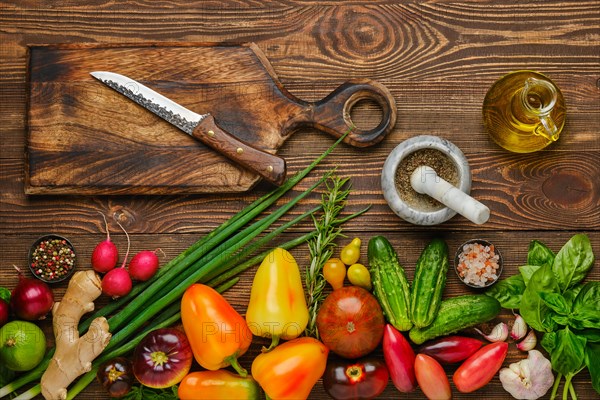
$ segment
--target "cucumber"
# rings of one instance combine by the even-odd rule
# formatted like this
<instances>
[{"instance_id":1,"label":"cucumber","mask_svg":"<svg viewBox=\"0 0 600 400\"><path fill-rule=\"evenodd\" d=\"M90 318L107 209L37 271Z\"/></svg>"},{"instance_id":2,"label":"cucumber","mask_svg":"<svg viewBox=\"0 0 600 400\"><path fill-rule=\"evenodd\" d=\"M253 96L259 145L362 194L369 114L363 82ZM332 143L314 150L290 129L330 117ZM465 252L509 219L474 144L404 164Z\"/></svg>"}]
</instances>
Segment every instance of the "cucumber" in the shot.
<instances>
[{"instance_id":1,"label":"cucumber","mask_svg":"<svg viewBox=\"0 0 600 400\"><path fill-rule=\"evenodd\" d=\"M382 236L377 236L370 239L368 246L368 258L373 280L374 293L380 304L388 322L400 331L409 331L413 325L410 318L410 287L403 268L399 263L396 253L388 240Z\"/></svg>"},{"instance_id":2,"label":"cucumber","mask_svg":"<svg viewBox=\"0 0 600 400\"><path fill-rule=\"evenodd\" d=\"M497 316L501 309L500 303L494 298L482 294L480 295L468 295L451 298L441 302L438 314L432 323L428 326L423 328L414 327L409 331L409 336L413 343L417 344L421 344L428 340L441 336L451 334L490 320Z\"/></svg>"},{"instance_id":3,"label":"cucumber","mask_svg":"<svg viewBox=\"0 0 600 400\"><path fill-rule=\"evenodd\" d=\"M434 239L425 248L421 254L416 264L415 271L415 275L411 289L411 296L410 300L411 308L411 318L414 326L421 328L431 325L437 314L440 306L445 285L448 268L448 248L445 242L440 239Z\"/></svg>"}]
</instances>

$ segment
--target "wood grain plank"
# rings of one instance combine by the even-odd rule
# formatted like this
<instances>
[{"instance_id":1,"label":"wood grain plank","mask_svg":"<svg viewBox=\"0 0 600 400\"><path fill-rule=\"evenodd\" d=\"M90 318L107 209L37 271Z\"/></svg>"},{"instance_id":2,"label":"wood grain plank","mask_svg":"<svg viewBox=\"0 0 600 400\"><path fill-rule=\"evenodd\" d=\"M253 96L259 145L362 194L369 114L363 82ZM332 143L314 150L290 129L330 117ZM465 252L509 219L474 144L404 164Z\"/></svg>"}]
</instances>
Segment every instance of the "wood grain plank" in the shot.
<instances>
[{"instance_id":1,"label":"wood grain plank","mask_svg":"<svg viewBox=\"0 0 600 400\"><path fill-rule=\"evenodd\" d=\"M507 277L518 272L518 267L525 262L528 243L535 238L547 244L553 250L557 252L574 231L536 233L528 232L487 232L484 238L493 242L502 253L505 261L503 275ZM14 264L23 266L26 262L28 246L36 239L36 235L10 235L0 235L0 253L4 257L0 266L0 286L13 287L17 281L16 274L9 265ZM421 251L429 240L438 235L430 232L421 232L408 236L402 233L387 233L386 235L398 253L400 261L405 268L410 280L414 275L414 266ZM166 259L173 257L199 238L191 234L157 235L138 234L132 236L132 252L159 247L166 253ZM89 268L88 261L95 245L105 237L99 232L92 234L74 234L68 236L76 248L79 259L79 268L85 269ZM240 313L244 313L247 306L253 274L253 270L249 270L241 276L241 281L224 295L228 300ZM485 398L501 399L507 397L496 376L488 386L474 393L467 395L460 394L460 398ZM476 291L466 288L452 271L453 263L451 258L445 294L445 298ZM449 231L441 234L448 244L451 254L465 241L475 236L480 237L478 231L458 232ZM589 375L587 373L576 375L575 384L580 399L590 399L594 397ZM249 367L254 357L259 353L261 346L267 344L265 339L255 338L249 352L241 358L242 366ZM308 264L309 256L307 246L300 246L291 251L302 268ZM499 317L483 325L484 330L489 330L496 322L503 321L512 325L513 319L510 310L504 310ZM508 356L504 364L515 362L525 357L525 353L519 352L511 342ZM81 398L96 398L102 391L95 381L81 396ZM376 231L363 231L360 236L363 240L361 260L366 263L365 251L368 238L380 233ZM600 252L600 234L596 232L588 232L596 255ZM325 399L326 395L320 382L315 386L310 398ZM127 245L123 234L113 233L112 238L119 249L124 249ZM397 398L398 393L390 383L380 398L385 399ZM600 265L598 261L588 275L587 280L600 280ZM58 300L64 293L67 283L61 283L52 287ZM51 329L49 321L42 324L51 344ZM101 296L97 302L98 307L109 301L105 296ZM410 398L424 398L418 390L410 394ZM456 367L446 367L449 378ZM292 236L284 235L277 240L283 241L289 240ZM379 347L373 355L383 357ZM475 334L470 329L466 334Z\"/></svg>"}]
</instances>

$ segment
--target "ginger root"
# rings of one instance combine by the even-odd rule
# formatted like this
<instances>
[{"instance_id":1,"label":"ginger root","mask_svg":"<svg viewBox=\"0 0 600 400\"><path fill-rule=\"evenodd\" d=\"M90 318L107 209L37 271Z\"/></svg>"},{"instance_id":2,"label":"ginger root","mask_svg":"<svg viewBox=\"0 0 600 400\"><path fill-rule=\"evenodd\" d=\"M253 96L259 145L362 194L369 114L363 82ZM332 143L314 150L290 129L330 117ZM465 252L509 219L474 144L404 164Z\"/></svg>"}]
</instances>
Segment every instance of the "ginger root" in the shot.
<instances>
[{"instance_id":1,"label":"ginger root","mask_svg":"<svg viewBox=\"0 0 600 400\"><path fill-rule=\"evenodd\" d=\"M60 302L55 303L52 311L53 317L53 327L56 343L56 350L52 359L41 379L41 392L46 400L67 399L67 387L79 376L91 370L92 362L107 346L111 337L108 324L104 317L94 319L86 334L79 338L78 327L79 321L84 314L94 309L94 300L102 293L100 277L93 270L77 271L70 280L65 294Z\"/></svg>"}]
</instances>

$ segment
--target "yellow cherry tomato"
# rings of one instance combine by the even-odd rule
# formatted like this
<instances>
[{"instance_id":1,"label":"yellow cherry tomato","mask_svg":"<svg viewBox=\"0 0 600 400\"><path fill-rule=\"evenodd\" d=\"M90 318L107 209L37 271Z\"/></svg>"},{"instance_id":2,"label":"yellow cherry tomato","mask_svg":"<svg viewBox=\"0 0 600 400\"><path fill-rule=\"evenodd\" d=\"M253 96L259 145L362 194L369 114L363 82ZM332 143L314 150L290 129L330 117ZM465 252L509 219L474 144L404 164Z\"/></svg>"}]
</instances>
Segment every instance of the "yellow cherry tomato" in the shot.
<instances>
[{"instance_id":1,"label":"yellow cherry tomato","mask_svg":"<svg viewBox=\"0 0 600 400\"><path fill-rule=\"evenodd\" d=\"M362 264L355 263L349 267L347 272L349 281L354 285L361 287L367 290L371 290L372 288L370 273L368 269Z\"/></svg>"},{"instance_id":2,"label":"yellow cherry tomato","mask_svg":"<svg viewBox=\"0 0 600 400\"><path fill-rule=\"evenodd\" d=\"M351 242L342 249L340 255L341 260L347 265L351 265L357 263L359 259L360 255L360 251L361 241L359 238L354 238Z\"/></svg>"},{"instance_id":3,"label":"yellow cherry tomato","mask_svg":"<svg viewBox=\"0 0 600 400\"><path fill-rule=\"evenodd\" d=\"M331 258L324 264L323 269L323 275L325 279L332 287L335 290L343 287L343 283L346 275L346 267L344 263L340 259L336 258Z\"/></svg>"}]
</instances>

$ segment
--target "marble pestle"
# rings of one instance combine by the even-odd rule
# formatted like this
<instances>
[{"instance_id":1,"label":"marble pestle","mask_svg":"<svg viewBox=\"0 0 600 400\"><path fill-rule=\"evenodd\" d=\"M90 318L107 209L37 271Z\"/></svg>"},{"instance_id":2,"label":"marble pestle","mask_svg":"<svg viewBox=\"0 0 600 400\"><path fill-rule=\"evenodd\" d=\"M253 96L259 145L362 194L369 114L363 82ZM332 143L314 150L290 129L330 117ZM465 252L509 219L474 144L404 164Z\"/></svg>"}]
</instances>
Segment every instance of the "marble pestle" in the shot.
<instances>
[{"instance_id":1,"label":"marble pestle","mask_svg":"<svg viewBox=\"0 0 600 400\"><path fill-rule=\"evenodd\" d=\"M419 193L428 195L435 199L449 208L455 211L476 224L483 224L489 219L490 213L489 208L454 186L437 175L436 171L432 168L428 166L419 166L412 174L410 180L412 188Z\"/></svg>"}]
</instances>

